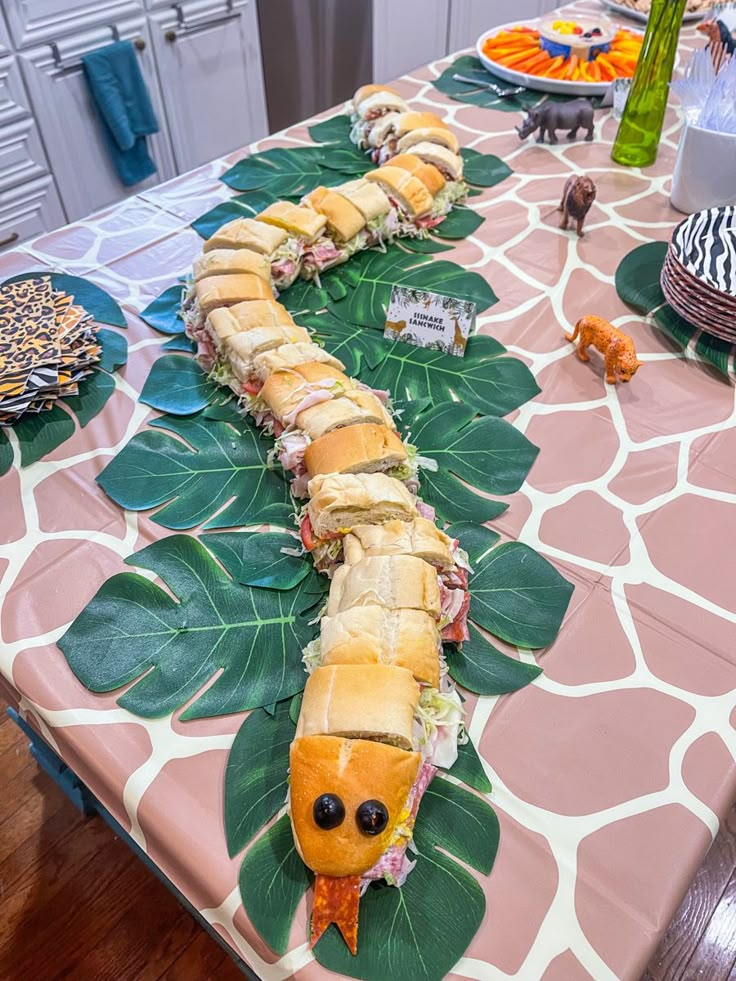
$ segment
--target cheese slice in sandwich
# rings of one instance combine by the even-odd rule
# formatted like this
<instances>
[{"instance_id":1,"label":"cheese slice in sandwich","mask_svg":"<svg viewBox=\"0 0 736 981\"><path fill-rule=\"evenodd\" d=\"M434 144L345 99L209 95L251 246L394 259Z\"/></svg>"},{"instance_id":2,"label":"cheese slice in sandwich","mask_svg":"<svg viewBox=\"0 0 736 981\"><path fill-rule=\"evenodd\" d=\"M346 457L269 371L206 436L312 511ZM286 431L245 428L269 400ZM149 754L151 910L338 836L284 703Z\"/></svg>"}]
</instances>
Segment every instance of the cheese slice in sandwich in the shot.
<instances>
[{"instance_id":1,"label":"cheese slice in sandwich","mask_svg":"<svg viewBox=\"0 0 736 981\"><path fill-rule=\"evenodd\" d=\"M366 226L366 220L360 210L349 200L334 191L321 186L304 197L303 203L325 217L327 222L327 231L334 240L340 243L344 243L355 237Z\"/></svg>"},{"instance_id":2,"label":"cheese slice in sandwich","mask_svg":"<svg viewBox=\"0 0 736 981\"><path fill-rule=\"evenodd\" d=\"M357 424L371 423L395 429L395 423L383 404L375 395L359 388L354 388L314 405L299 412L296 418L296 427L304 432L313 442L331 431L347 427L353 428Z\"/></svg>"},{"instance_id":3,"label":"cheese slice in sandwich","mask_svg":"<svg viewBox=\"0 0 736 981\"><path fill-rule=\"evenodd\" d=\"M405 668L392 665L364 665L341 664L318 667L308 678L304 692L295 738L317 735L331 735L354 739L369 739L410 750L414 749L413 730L414 712L419 700L420 689L411 672Z\"/></svg>"},{"instance_id":4,"label":"cheese slice in sandwich","mask_svg":"<svg viewBox=\"0 0 736 981\"><path fill-rule=\"evenodd\" d=\"M389 197L395 200L406 214L413 218L420 217L431 210L433 203L433 197L422 182L404 169L388 165L379 168L366 174L366 180L379 184Z\"/></svg>"},{"instance_id":5,"label":"cheese slice in sandwich","mask_svg":"<svg viewBox=\"0 0 736 981\"><path fill-rule=\"evenodd\" d=\"M358 89L353 98L353 111L363 119L371 118L375 114L382 114L388 110L403 112L408 109L408 105L395 90L388 86L377 84L367 84Z\"/></svg>"},{"instance_id":6,"label":"cheese slice in sandwich","mask_svg":"<svg viewBox=\"0 0 736 981\"><path fill-rule=\"evenodd\" d=\"M380 186L361 178L337 186L333 189L336 195L346 199L360 212L366 222L370 222L388 213L391 207L390 201Z\"/></svg>"},{"instance_id":7,"label":"cheese slice in sandwich","mask_svg":"<svg viewBox=\"0 0 736 981\"><path fill-rule=\"evenodd\" d=\"M272 298L262 300L254 300L238 303L228 308L219 308L212 311L206 320L206 328L218 349L224 340L233 335L258 328L275 327L295 327L292 317L285 307Z\"/></svg>"},{"instance_id":8,"label":"cheese slice in sandwich","mask_svg":"<svg viewBox=\"0 0 736 981\"><path fill-rule=\"evenodd\" d=\"M243 274L219 275L206 277L195 284L195 293L201 317L206 317L215 309L234 305L249 300L273 300L273 294L271 288L262 278L252 273L241 273Z\"/></svg>"},{"instance_id":9,"label":"cheese slice in sandwich","mask_svg":"<svg viewBox=\"0 0 736 981\"><path fill-rule=\"evenodd\" d=\"M414 156L431 165L441 172L447 180L461 181L463 177L463 159L459 154L438 143L425 141L413 144L409 153L400 156ZM395 165L399 157L392 159L392 165Z\"/></svg>"},{"instance_id":10,"label":"cheese slice in sandwich","mask_svg":"<svg viewBox=\"0 0 736 981\"><path fill-rule=\"evenodd\" d=\"M341 371L327 364L318 361L302 363L290 368L279 369L271 373L260 392L260 399L270 410L273 416L285 425L296 425L300 429L299 418L301 414L323 402L331 400L337 395L352 389L355 383Z\"/></svg>"},{"instance_id":11,"label":"cheese slice in sandwich","mask_svg":"<svg viewBox=\"0 0 736 981\"><path fill-rule=\"evenodd\" d=\"M391 609L405 608L421 610L438 620L441 612L440 592L436 570L423 560L411 555L368 556L353 566L343 565L338 567L331 582L327 607L327 616L333 616L353 607L378 605Z\"/></svg>"},{"instance_id":12,"label":"cheese slice in sandwich","mask_svg":"<svg viewBox=\"0 0 736 981\"><path fill-rule=\"evenodd\" d=\"M215 249L204 253L196 259L193 265L193 278L195 283L205 278L212 276L240 274L252 274L257 276L271 287L271 268L269 260L263 255L245 248L236 249Z\"/></svg>"},{"instance_id":13,"label":"cheese slice in sandwich","mask_svg":"<svg viewBox=\"0 0 736 981\"><path fill-rule=\"evenodd\" d=\"M367 474L332 474L315 476L309 481L308 488L309 501L307 511L313 534L318 539L325 539L349 532L353 526L371 523L381 524L393 520L409 521L417 516L415 499L400 481L380 473Z\"/></svg>"},{"instance_id":14,"label":"cheese slice in sandwich","mask_svg":"<svg viewBox=\"0 0 736 981\"><path fill-rule=\"evenodd\" d=\"M290 746L290 777L289 811L296 850L306 865L320 876L340 877L360 875L373 868L391 843L402 816L406 813L408 798L419 772L422 756L375 740L351 739L326 735L296 737ZM362 805L368 801L381 801L388 816L385 828L378 834L368 834L360 830L356 817ZM316 821L315 803L326 794L338 796L344 808L345 818L336 826L321 828ZM364 693L365 699L370 699L369 690Z\"/></svg>"},{"instance_id":15,"label":"cheese slice in sandwich","mask_svg":"<svg viewBox=\"0 0 736 981\"><path fill-rule=\"evenodd\" d=\"M343 541L344 559L346 564L354 566L364 558L379 555L413 555L441 570L448 570L453 568L455 564L451 549L451 539L431 521L422 517L418 517L409 522L393 521L380 525L366 525L353 527Z\"/></svg>"},{"instance_id":16,"label":"cheese slice in sandwich","mask_svg":"<svg viewBox=\"0 0 736 981\"><path fill-rule=\"evenodd\" d=\"M391 158L390 166L401 168L421 180L427 189L434 198L444 187L446 182L445 178L437 168L412 154L400 154Z\"/></svg>"},{"instance_id":17,"label":"cheese slice in sandwich","mask_svg":"<svg viewBox=\"0 0 736 981\"><path fill-rule=\"evenodd\" d=\"M304 328L295 325L286 327L268 327L256 328L228 336L223 343L223 354L230 366L233 374L241 385L252 381L256 375L255 368L255 361L257 357L283 346L291 346L299 343L306 344L311 347L309 332Z\"/></svg>"},{"instance_id":18,"label":"cheese slice in sandwich","mask_svg":"<svg viewBox=\"0 0 736 981\"><path fill-rule=\"evenodd\" d=\"M409 129L398 140L398 150L402 153L410 151L415 145L427 142L436 143L446 148L455 154L459 154L460 146L456 137L449 128L436 125Z\"/></svg>"},{"instance_id":19,"label":"cheese slice in sandwich","mask_svg":"<svg viewBox=\"0 0 736 981\"><path fill-rule=\"evenodd\" d=\"M320 624L319 663L323 665L338 664L389 664L408 669L418 682L437 688L440 682L440 668L439 653L441 649L440 633L435 619L422 610L404 609L390 610L377 605L350 608L332 617L323 617Z\"/></svg>"},{"instance_id":20,"label":"cheese slice in sandwich","mask_svg":"<svg viewBox=\"0 0 736 981\"><path fill-rule=\"evenodd\" d=\"M384 472L407 462L407 452L399 436L389 427L372 423L363 423L333 430L312 441L305 450L304 461L310 479L318 474L339 473L361 473Z\"/></svg>"},{"instance_id":21,"label":"cheese slice in sandwich","mask_svg":"<svg viewBox=\"0 0 736 981\"><path fill-rule=\"evenodd\" d=\"M271 373L278 370L292 368L307 362L320 362L343 372L346 365L320 347L309 340L305 340L294 342L290 337L286 343L268 350L254 357L253 362L254 372L261 381L265 382Z\"/></svg>"},{"instance_id":22,"label":"cheese slice in sandwich","mask_svg":"<svg viewBox=\"0 0 736 981\"><path fill-rule=\"evenodd\" d=\"M212 236L204 244L203 249L204 253L220 249L247 249L261 254L270 256L282 245L287 241L288 233L281 228L259 222L250 218L239 218L226 223Z\"/></svg>"},{"instance_id":23,"label":"cheese slice in sandwich","mask_svg":"<svg viewBox=\"0 0 736 981\"><path fill-rule=\"evenodd\" d=\"M280 228L292 235L297 236L307 243L312 243L323 233L326 226L326 218L309 207L302 207L286 202L275 202L256 217L256 221Z\"/></svg>"}]
</instances>

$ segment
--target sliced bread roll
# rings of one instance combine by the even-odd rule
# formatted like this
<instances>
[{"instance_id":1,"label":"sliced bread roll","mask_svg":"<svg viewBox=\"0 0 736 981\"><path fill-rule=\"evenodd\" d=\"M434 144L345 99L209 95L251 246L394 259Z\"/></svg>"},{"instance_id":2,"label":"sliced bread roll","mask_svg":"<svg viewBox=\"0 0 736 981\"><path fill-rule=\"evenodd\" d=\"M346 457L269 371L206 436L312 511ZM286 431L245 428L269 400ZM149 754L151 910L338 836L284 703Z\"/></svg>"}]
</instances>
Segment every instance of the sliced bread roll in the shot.
<instances>
[{"instance_id":1,"label":"sliced bread roll","mask_svg":"<svg viewBox=\"0 0 736 981\"><path fill-rule=\"evenodd\" d=\"M363 423L333 430L311 442L305 452L304 461L310 478L318 474L337 473L366 473L386 471L407 461L407 452L399 436L389 427L372 423Z\"/></svg>"},{"instance_id":2,"label":"sliced bread roll","mask_svg":"<svg viewBox=\"0 0 736 981\"><path fill-rule=\"evenodd\" d=\"M236 249L215 249L204 253L196 259L193 265L193 278L195 283L209 276L249 273L256 275L270 286L271 282L271 269L269 260L263 255L245 248Z\"/></svg>"},{"instance_id":3,"label":"sliced bread roll","mask_svg":"<svg viewBox=\"0 0 736 981\"><path fill-rule=\"evenodd\" d=\"M201 314L205 317L219 307L226 307L250 300L273 300L273 293L269 285L257 275L250 273L233 275L222 275L210 276L201 280L195 284L195 291Z\"/></svg>"},{"instance_id":4,"label":"sliced bread roll","mask_svg":"<svg viewBox=\"0 0 736 981\"><path fill-rule=\"evenodd\" d=\"M376 112L384 112L390 109L402 112L408 110L408 105L391 86L376 84L367 84L358 89L353 98L353 107L355 112L364 119Z\"/></svg>"},{"instance_id":5,"label":"sliced bread roll","mask_svg":"<svg viewBox=\"0 0 736 981\"><path fill-rule=\"evenodd\" d=\"M425 141L416 143L411 147L410 153L399 156L415 156L439 170L449 180L461 180L463 176L463 159L459 154L438 143ZM395 165L399 157L392 159L392 165Z\"/></svg>"},{"instance_id":6,"label":"sliced bread roll","mask_svg":"<svg viewBox=\"0 0 736 981\"><path fill-rule=\"evenodd\" d=\"M365 227L366 222L360 210L349 200L329 189L324 187L318 187L304 198L304 203L326 218L328 232L335 241L343 243L351 239Z\"/></svg>"},{"instance_id":7,"label":"sliced bread roll","mask_svg":"<svg viewBox=\"0 0 736 981\"><path fill-rule=\"evenodd\" d=\"M417 514L415 500L402 482L383 474L332 474L315 476L308 483L308 513L316 538L324 538L329 534L345 533L355 526L370 523L380 524L392 520L412 520Z\"/></svg>"},{"instance_id":8,"label":"sliced bread roll","mask_svg":"<svg viewBox=\"0 0 736 981\"><path fill-rule=\"evenodd\" d=\"M367 134L366 140L369 148L375 149L383 147L386 142L395 136L395 127L400 114L396 112L389 112L378 119L374 122Z\"/></svg>"},{"instance_id":9,"label":"sliced bread roll","mask_svg":"<svg viewBox=\"0 0 736 981\"><path fill-rule=\"evenodd\" d=\"M323 233L326 226L326 218L310 208L298 206L287 202L275 202L256 217L256 221L281 228L288 233L299 237L308 243L312 243Z\"/></svg>"},{"instance_id":10,"label":"sliced bread roll","mask_svg":"<svg viewBox=\"0 0 736 981\"><path fill-rule=\"evenodd\" d=\"M289 337L283 345L267 350L253 358L253 366L255 373L260 380L265 382L271 373L278 370L295 367L308 362L320 362L341 371L345 368L344 364L336 358L314 343L307 336L307 339L295 342Z\"/></svg>"},{"instance_id":11,"label":"sliced bread roll","mask_svg":"<svg viewBox=\"0 0 736 981\"><path fill-rule=\"evenodd\" d=\"M332 617L323 617L320 623L322 664L391 664L410 670L418 682L439 688L440 674L439 652L441 647L440 633L436 621L423 610L405 609L389 610L376 604L349 609Z\"/></svg>"},{"instance_id":12,"label":"sliced bread roll","mask_svg":"<svg viewBox=\"0 0 736 981\"><path fill-rule=\"evenodd\" d=\"M274 327L294 327L293 319L286 308L272 298L264 300L254 300L238 303L228 308L214 309L209 315L206 322L207 329L218 347L226 339L232 335L257 328Z\"/></svg>"},{"instance_id":13,"label":"sliced bread roll","mask_svg":"<svg viewBox=\"0 0 736 981\"><path fill-rule=\"evenodd\" d=\"M390 844L401 816L405 812L408 798L421 764L421 753L402 750L379 742L320 735L297 738L291 743L289 810L297 851L306 865L316 873L336 877L359 875L373 867ZM362 804L371 800L381 801L389 815L386 827L379 834L367 834L361 830L356 819ZM316 824L315 803L326 794L338 796L346 817L337 825L324 828Z\"/></svg>"},{"instance_id":14,"label":"sliced bread roll","mask_svg":"<svg viewBox=\"0 0 736 981\"><path fill-rule=\"evenodd\" d=\"M391 609L405 608L422 610L438 620L441 608L437 572L432 566L420 559L409 555L370 556L351 566L343 565L337 569L331 582L326 615L333 616L350 608L361 606L379 605Z\"/></svg>"},{"instance_id":15,"label":"sliced bread roll","mask_svg":"<svg viewBox=\"0 0 736 981\"><path fill-rule=\"evenodd\" d=\"M407 133L413 131L421 129L435 128L450 131L448 126L443 119L436 114L431 112L426 112L408 111L400 114L394 126L395 135L400 138Z\"/></svg>"},{"instance_id":16,"label":"sliced bread roll","mask_svg":"<svg viewBox=\"0 0 736 981\"><path fill-rule=\"evenodd\" d=\"M395 423L380 400L373 394L357 388L349 389L344 388L329 401L321 402L299 412L296 418L296 427L307 433L311 440L315 440L336 429L369 423L395 428Z\"/></svg>"},{"instance_id":17,"label":"sliced bread roll","mask_svg":"<svg viewBox=\"0 0 736 981\"><path fill-rule=\"evenodd\" d=\"M418 178L422 182L433 197L445 186L446 181L441 172L434 166L425 162L413 154L400 154L391 158L390 167L398 167Z\"/></svg>"},{"instance_id":18,"label":"sliced bread roll","mask_svg":"<svg viewBox=\"0 0 736 981\"><path fill-rule=\"evenodd\" d=\"M388 165L379 168L366 174L366 179L379 184L390 198L394 198L406 213L413 218L419 217L431 210L433 203L433 197L422 182L416 177L401 168Z\"/></svg>"},{"instance_id":19,"label":"sliced bread roll","mask_svg":"<svg viewBox=\"0 0 736 981\"><path fill-rule=\"evenodd\" d=\"M391 665L331 665L317 668L308 679L304 692L295 738L317 735L331 735L354 739L369 739L410 750L414 749L412 735L414 711L419 699L419 686L408 669Z\"/></svg>"},{"instance_id":20,"label":"sliced bread roll","mask_svg":"<svg viewBox=\"0 0 736 981\"><path fill-rule=\"evenodd\" d=\"M387 213L390 209L391 205L384 191L377 185L362 178L354 181L347 182L334 188L335 193L345 198L359 210L367 223Z\"/></svg>"},{"instance_id":21,"label":"sliced bread roll","mask_svg":"<svg viewBox=\"0 0 736 981\"><path fill-rule=\"evenodd\" d=\"M308 362L289 368L284 368L273 372L261 388L260 396L276 418L282 421L301 406L308 395L318 393L320 397L327 399L332 397L332 393L343 392L352 387L353 383L344 373L328 364L317 362Z\"/></svg>"},{"instance_id":22,"label":"sliced bread roll","mask_svg":"<svg viewBox=\"0 0 736 981\"><path fill-rule=\"evenodd\" d=\"M415 145L427 142L436 143L446 148L455 154L459 154L460 146L456 137L449 128L435 125L426 127L414 128L404 133L398 140L397 146L400 153L410 151Z\"/></svg>"},{"instance_id":23,"label":"sliced bread roll","mask_svg":"<svg viewBox=\"0 0 736 981\"><path fill-rule=\"evenodd\" d=\"M219 230L204 243L203 249L204 253L220 249L248 249L254 252L270 256L280 246L287 240L288 234L285 230L273 226L269 226L250 218L237 218L223 225Z\"/></svg>"},{"instance_id":24,"label":"sliced bread roll","mask_svg":"<svg viewBox=\"0 0 736 981\"><path fill-rule=\"evenodd\" d=\"M345 564L351 565L356 564L364 558L379 555L413 555L443 571L451 569L455 565L451 550L451 539L431 521L422 517L417 517L412 522L394 521L378 526L370 525L354 527L345 538L343 543Z\"/></svg>"},{"instance_id":25,"label":"sliced bread roll","mask_svg":"<svg viewBox=\"0 0 736 981\"><path fill-rule=\"evenodd\" d=\"M307 330L295 325L288 327L273 327L257 328L228 336L223 343L223 351L236 377L242 382L248 381L254 375L254 364L256 357L284 345L289 346L299 343L309 343L310 336Z\"/></svg>"}]
</instances>

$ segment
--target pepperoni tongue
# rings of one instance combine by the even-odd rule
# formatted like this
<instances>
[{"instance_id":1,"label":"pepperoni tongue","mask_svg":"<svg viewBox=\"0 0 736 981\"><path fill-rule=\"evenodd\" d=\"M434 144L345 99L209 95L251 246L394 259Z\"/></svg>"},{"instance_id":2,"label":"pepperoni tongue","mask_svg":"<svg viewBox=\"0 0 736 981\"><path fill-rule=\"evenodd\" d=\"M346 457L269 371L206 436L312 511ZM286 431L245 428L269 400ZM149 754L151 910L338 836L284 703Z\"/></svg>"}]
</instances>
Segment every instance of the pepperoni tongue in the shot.
<instances>
[{"instance_id":1,"label":"pepperoni tongue","mask_svg":"<svg viewBox=\"0 0 736 981\"><path fill-rule=\"evenodd\" d=\"M352 954L356 956L357 950L358 916L361 879L360 875L353 876L335 877L317 874L315 880L310 941L310 950L332 922L336 924Z\"/></svg>"}]
</instances>

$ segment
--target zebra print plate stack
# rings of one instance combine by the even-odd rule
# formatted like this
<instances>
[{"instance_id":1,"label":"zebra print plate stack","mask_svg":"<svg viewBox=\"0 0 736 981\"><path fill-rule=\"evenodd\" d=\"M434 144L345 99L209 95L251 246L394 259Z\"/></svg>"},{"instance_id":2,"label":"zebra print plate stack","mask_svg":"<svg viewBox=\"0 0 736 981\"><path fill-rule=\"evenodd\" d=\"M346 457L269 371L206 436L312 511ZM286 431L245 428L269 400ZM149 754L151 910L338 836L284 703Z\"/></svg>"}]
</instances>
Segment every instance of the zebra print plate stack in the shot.
<instances>
[{"instance_id":1,"label":"zebra print plate stack","mask_svg":"<svg viewBox=\"0 0 736 981\"><path fill-rule=\"evenodd\" d=\"M702 330L731 342L736 342L736 206L725 206L695 213L680 223L675 230L666 256L661 275L661 286L668 303L685 319Z\"/></svg>"}]
</instances>

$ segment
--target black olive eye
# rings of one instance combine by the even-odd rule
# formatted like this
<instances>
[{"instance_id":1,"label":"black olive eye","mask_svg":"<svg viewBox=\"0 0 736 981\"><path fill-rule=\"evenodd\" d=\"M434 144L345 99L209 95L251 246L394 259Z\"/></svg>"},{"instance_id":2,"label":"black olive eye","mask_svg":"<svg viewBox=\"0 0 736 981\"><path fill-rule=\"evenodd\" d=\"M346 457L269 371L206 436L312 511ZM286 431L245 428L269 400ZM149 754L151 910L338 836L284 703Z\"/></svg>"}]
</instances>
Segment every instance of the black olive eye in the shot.
<instances>
[{"instance_id":1,"label":"black olive eye","mask_svg":"<svg viewBox=\"0 0 736 981\"><path fill-rule=\"evenodd\" d=\"M362 803L358 809L356 815L356 821L361 832L368 835L376 835L381 833L386 827L388 823L388 811L385 805L381 802L377 800L369 800Z\"/></svg>"},{"instance_id":2,"label":"black olive eye","mask_svg":"<svg viewBox=\"0 0 736 981\"><path fill-rule=\"evenodd\" d=\"M331 830L337 827L343 822L345 815L345 810L344 805L340 797L334 794L323 794L315 800L313 807L313 812L314 820L318 827L324 830Z\"/></svg>"}]
</instances>

